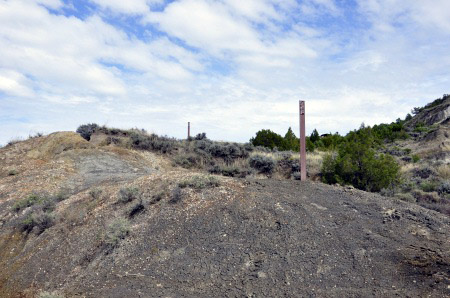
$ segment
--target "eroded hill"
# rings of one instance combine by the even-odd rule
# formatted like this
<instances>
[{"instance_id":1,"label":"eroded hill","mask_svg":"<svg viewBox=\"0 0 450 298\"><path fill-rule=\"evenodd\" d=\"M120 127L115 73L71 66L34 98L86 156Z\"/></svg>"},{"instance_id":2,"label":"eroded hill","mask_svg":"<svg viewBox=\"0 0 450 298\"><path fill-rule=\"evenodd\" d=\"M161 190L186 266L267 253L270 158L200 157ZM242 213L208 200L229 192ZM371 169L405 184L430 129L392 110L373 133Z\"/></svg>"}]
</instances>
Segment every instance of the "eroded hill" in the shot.
<instances>
[{"instance_id":1,"label":"eroded hill","mask_svg":"<svg viewBox=\"0 0 450 298\"><path fill-rule=\"evenodd\" d=\"M74 133L67 132L28 140L0 149L0 297L34 297L46 292L66 297L264 297L268 296L367 297L407 296L440 297L450 295L450 222L448 217L413 204L352 189L293 180L260 179L256 176L246 179L213 176L175 166L165 155L116 146L121 140L111 142L94 138L89 142Z\"/></svg>"}]
</instances>

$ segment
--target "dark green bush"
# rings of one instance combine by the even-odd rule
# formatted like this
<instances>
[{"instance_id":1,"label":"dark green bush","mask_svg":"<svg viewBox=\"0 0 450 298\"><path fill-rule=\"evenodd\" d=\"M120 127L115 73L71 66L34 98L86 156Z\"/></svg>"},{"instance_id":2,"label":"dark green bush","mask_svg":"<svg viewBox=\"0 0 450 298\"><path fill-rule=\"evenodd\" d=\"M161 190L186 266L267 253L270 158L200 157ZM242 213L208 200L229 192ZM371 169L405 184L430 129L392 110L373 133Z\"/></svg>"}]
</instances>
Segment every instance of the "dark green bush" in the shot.
<instances>
[{"instance_id":1,"label":"dark green bush","mask_svg":"<svg viewBox=\"0 0 450 298\"><path fill-rule=\"evenodd\" d=\"M340 144L337 156L328 155L323 159L322 174L322 178L324 182L332 184L336 183L345 184L350 184L359 189L370 191L377 192L384 188L389 188L399 183L399 166L392 156L381 154L376 154L375 150L371 148L373 141L372 135L359 131L348 137L346 142Z\"/></svg>"},{"instance_id":2,"label":"dark green bush","mask_svg":"<svg viewBox=\"0 0 450 298\"><path fill-rule=\"evenodd\" d=\"M257 170L261 173L267 174L271 174L272 173L274 169L276 164L274 160L270 157L262 155L256 154L249 158L249 166Z\"/></svg>"},{"instance_id":3,"label":"dark green bush","mask_svg":"<svg viewBox=\"0 0 450 298\"><path fill-rule=\"evenodd\" d=\"M251 138L250 141L254 146L261 146L266 147L272 149L276 148L281 149L286 147L286 140L280 135L274 132L269 129L264 129L257 132L255 137Z\"/></svg>"},{"instance_id":4,"label":"dark green bush","mask_svg":"<svg viewBox=\"0 0 450 298\"><path fill-rule=\"evenodd\" d=\"M88 141L89 141L91 136L99 127L98 125L94 123L89 123L91 124L87 124L81 125L77 128L76 132L80 134L82 137Z\"/></svg>"},{"instance_id":5,"label":"dark green bush","mask_svg":"<svg viewBox=\"0 0 450 298\"><path fill-rule=\"evenodd\" d=\"M203 133L201 133L197 134L194 138L194 140L203 140L207 139L206 134L204 131Z\"/></svg>"}]
</instances>

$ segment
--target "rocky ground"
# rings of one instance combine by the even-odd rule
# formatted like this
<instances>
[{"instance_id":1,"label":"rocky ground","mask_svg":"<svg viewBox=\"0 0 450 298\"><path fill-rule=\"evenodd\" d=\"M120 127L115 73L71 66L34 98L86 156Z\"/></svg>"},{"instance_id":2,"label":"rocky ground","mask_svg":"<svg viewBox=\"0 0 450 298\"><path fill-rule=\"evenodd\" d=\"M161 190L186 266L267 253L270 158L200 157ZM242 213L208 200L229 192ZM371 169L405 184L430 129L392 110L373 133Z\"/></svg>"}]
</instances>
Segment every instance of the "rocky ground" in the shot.
<instances>
[{"instance_id":1,"label":"rocky ground","mask_svg":"<svg viewBox=\"0 0 450 298\"><path fill-rule=\"evenodd\" d=\"M174 167L161 155L107 146L98 148L69 132L23 142L0 149L0 297L34 297L44 292L66 297L302 297L450 297L450 217L413 204L352 189L294 180L215 178L212 184L210 176ZM44 230L22 230L21 223L34 206L15 211L13 206L19 200L36 189L53 193L64 190L69 197L57 203L51 214L54 223ZM125 188L138 189L139 195L127 202L120 202L121 190ZM126 222L126 232L111 241L112 228L117 221Z\"/></svg>"}]
</instances>

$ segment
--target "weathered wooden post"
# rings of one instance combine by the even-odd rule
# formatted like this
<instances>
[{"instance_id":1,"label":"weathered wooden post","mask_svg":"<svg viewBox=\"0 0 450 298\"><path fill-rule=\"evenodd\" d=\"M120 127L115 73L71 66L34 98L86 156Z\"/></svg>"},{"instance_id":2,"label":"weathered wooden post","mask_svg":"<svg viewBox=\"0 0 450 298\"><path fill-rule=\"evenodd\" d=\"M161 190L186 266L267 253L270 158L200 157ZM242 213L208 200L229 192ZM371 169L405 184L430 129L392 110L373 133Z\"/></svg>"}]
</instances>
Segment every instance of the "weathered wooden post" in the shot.
<instances>
[{"instance_id":1,"label":"weathered wooden post","mask_svg":"<svg viewBox=\"0 0 450 298\"><path fill-rule=\"evenodd\" d=\"M306 147L305 126L305 101L299 101L300 134L300 169L301 181L305 181L306 179Z\"/></svg>"},{"instance_id":2,"label":"weathered wooden post","mask_svg":"<svg viewBox=\"0 0 450 298\"><path fill-rule=\"evenodd\" d=\"M190 122L188 122L188 134L187 139L190 140Z\"/></svg>"}]
</instances>

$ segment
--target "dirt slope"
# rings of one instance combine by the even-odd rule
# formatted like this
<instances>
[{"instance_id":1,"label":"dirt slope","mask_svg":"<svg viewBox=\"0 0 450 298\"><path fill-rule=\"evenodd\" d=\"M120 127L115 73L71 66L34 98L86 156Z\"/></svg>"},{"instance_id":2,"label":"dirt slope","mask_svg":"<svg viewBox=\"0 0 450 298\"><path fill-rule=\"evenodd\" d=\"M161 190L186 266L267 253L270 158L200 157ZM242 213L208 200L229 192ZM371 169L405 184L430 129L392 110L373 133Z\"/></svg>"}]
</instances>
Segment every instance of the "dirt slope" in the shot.
<instances>
[{"instance_id":1,"label":"dirt slope","mask_svg":"<svg viewBox=\"0 0 450 298\"><path fill-rule=\"evenodd\" d=\"M52 150L38 144L49 144L43 139L24 142L0 150L2 173L0 179L0 297L34 297L41 291L56 291L66 297L275 297L444 297L450 295L450 221L448 217L412 204L354 190L314 183L289 180L248 180L219 177L220 186L178 188L179 182L199 176L193 172L173 167L163 157L153 154L111 147L91 147L79 140L65 150ZM58 203L53 213L55 223L40 234L37 230L21 231L18 226L32 206L16 212L11 206L33 189L46 189L52 192L62 189L70 190L70 197ZM129 221L129 233L113 247L105 245L108 226L119 218ZM130 211L137 202L117 203L122 187L134 187L140 190L143 209L130 217ZM31 150L45 148L45 155L28 155ZM18 169L15 175L6 174L13 169ZM102 193L95 195L92 191L94 187Z\"/></svg>"}]
</instances>

